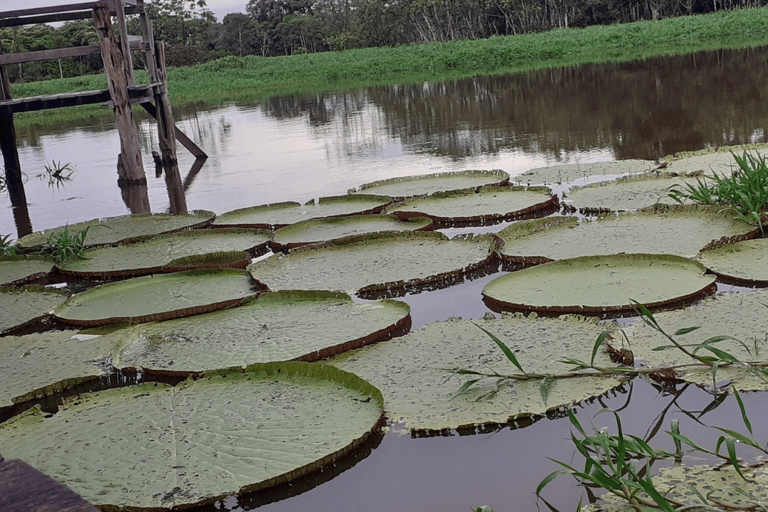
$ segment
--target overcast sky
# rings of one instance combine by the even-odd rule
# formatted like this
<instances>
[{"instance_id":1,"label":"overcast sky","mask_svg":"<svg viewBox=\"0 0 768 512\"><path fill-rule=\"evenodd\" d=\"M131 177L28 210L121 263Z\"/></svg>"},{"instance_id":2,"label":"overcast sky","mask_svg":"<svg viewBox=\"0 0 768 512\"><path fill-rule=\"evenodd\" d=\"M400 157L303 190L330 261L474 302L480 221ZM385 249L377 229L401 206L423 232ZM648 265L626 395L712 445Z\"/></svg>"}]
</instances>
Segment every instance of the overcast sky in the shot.
<instances>
[{"instance_id":1,"label":"overcast sky","mask_svg":"<svg viewBox=\"0 0 768 512\"><path fill-rule=\"evenodd\" d=\"M54 5L62 5L81 2L86 0L0 0L0 11L7 11L19 9L49 6ZM220 23L226 14L234 12L245 13L248 0L207 0L208 7L214 14ZM144 0L146 2L152 0Z\"/></svg>"}]
</instances>

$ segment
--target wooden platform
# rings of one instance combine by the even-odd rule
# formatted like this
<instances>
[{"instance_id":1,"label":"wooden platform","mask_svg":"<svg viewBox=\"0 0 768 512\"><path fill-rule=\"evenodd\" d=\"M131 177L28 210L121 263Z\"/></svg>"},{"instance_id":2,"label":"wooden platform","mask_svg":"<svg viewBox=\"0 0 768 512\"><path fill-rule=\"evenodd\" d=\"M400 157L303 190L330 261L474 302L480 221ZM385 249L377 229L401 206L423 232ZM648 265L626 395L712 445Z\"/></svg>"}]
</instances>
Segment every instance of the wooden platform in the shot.
<instances>
[{"instance_id":1,"label":"wooden platform","mask_svg":"<svg viewBox=\"0 0 768 512\"><path fill-rule=\"evenodd\" d=\"M0 109L9 109L12 113L27 112L82 105L105 103L110 101L110 93L108 89L79 92L16 98L7 100L0 100ZM129 86L128 91L131 103L135 104L152 101L155 93L164 84L158 83Z\"/></svg>"},{"instance_id":2,"label":"wooden platform","mask_svg":"<svg viewBox=\"0 0 768 512\"><path fill-rule=\"evenodd\" d=\"M12 460L4 461L0 456L0 512L100 512L97 508L84 500L78 495L64 486L20 460Z\"/></svg>"}]
</instances>

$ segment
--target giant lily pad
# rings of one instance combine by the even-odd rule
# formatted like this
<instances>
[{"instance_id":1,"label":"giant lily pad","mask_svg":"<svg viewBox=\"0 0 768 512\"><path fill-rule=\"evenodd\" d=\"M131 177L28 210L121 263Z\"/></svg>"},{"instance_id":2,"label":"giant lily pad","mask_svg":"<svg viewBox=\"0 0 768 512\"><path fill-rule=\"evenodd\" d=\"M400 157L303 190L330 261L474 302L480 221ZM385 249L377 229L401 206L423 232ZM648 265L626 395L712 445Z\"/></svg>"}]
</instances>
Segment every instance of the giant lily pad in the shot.
<instances>
[{"instance_id":1,"label":"giant lily pad","mask_svg":"<svg viewBox=\"0 0 768 512\"><path fill-rule=\"evenodd\" d=\"M473 189L487 185L506 185L509 181L509 174L500 170L485 171L481 170L469 170L471 171L449 172L423 175L400 177L377 181L362 185L357 190L349 190L354 194L371 194L387 196L396 199L402 199L406 197L428 195L438 192L457 190Z\"/></svg>"},{"instance_id":2,"label":"giant lily pad","mask_svg":"<svg viewBox=\"0 0 768 512\"><path fill-rule=\"evenodd\" d=\"M233 305L256 293L245 271L232 269L192 271L141 277L95 287L72 297L54 311L54 316L65 323L78 326L94 326L120 322L143 322L175 318L212 311Z\"/></svg>"},{"instance_id":3,"label":"giant lily pad","mask_svg":"<svg viewBox=\"0 0 768 512\"><path fill-rule=\"evenodd\" d=\"M699 263L689 259L671 255L619 254L606 256L580 257L547 263L507 274L488 283L483 290L484 299L487 305L493 309L503 311L531 311L548 314L574 313L596 315L614 315L635 310L632 300L645 304L649 309L680 304L704 297L715 291L715 275L705 275L706 268Z\"/></svg>"},{"instance_id":4,"label":"giant lily pad","mask_svg":"<svg viewBox=\"0 0 768 512\"><path fill-rule=\"evenodd\" d=\"M149 323L116 332L111 337L118 340L119 349L112 358L115 367L137 367L177 371L200 371L208 369L244 366L254 363L300 359L310 361L326 357L384 339L407 330L410 325L410 309L406 303L388 300L363 304L353 302L348 295L330 292L288 291L263 293L258 298L240 306L207 314L162 322Z\"/></svg>"},{"instance_id":5,"label":"giant lily pad","mask_svg":"<svg viewBox=\"0 0 768 512\"><path fill-rule=\"evenodd\" d=\"M274 250L281 251L294 248L311 243L328 241L349 236L369 233L389 231L419 231L432 229L433 225L431 220L424 217L408 219L407 221L400 220L397 216L381 214L311 219L284 227L275 231L271 244Z\"/></svg>"},{"instance_id":6,"label":"giant lily pad","mask_svg":"<svg viewBox=\"0 0 768 512\"><path fill-rule=\"evenodd\" d=\"M240 209L225 213L220 216L212 224L217 227L245 227L271 229L276 229L312 218L329 217L334 217L380 213L387 204L391 203L391 198L369 195L358 196L337 196L320 198L318 202L310 201L303 205L295 202L285 202Z\"/></svg>"},{"instance_id":7,"label":"giant lily pad","mask_svg":"<svg viewBox=\"0 0 768 512\"><path fill-rule=\"evenodd\" d=\"M738 167L732 154L742 155L744 151L764 151L768 145L763 144L751 144L743 145L710 147L695 151L674 153L664 159L669 163L668 170L682 174L696 172L703 172L707 175L717 174L721 176L730 176Z\"/></svg>"},{"instance_id":8,"label":"giant lily pad","mask_svg":"<svg viewBox=\"0 0 768 512\"><path fill-rule=\"evenodd\" d=\"M650 207L657 204L678 204L668 195L672 186L684 187L686 183L691 182L691 178L685 179L671 176L667 174L644 174L624 177L615 181L601 182L571 189L565 202L583 213L588 213L614 211L634 211Z\"/></svg>"},{"instance_id":9,"label":"giant lily pad","mask_svg":"<svg viewBox=\"0 0 768 512\"><path fill-rule=\"evenodd\" d=\"M113 277L136 276L172 271L185 270L178 267L185 263L190 267L214 266L218 261L213 255L236 252L217 266L239 266L243 269L251 260L246 251L260 254L266 252L271 233L229 229L223 230L195 230L172 234L153 236L136 242L85 250L84 259L68 260L57 267L63 274L85 277Z\"/></svg>"},{"instance_id":10,"label":"giant lily pad","mask_svg":"<svg viewBox=\"0 0 768 512\"><path fill-rule=\"evenodd\" d=\"M590 360L592 348L598 336L609 327L578 317L540 318L519 316L473 321L451 320L432 323L402 337L341 354L329 360L330 364L359 375L381 389L384 395L387 418L416 430L439 430L486 424L504 424L519 419L543 414L602 394L620 384L622 380L609 376L599 377L583 376L554 381L543 400L541 379L507 382L496 389L496 379L482 380L461 395L455 396L462 384L478 377L457 375L449 378L448 368L521 375L482 328L500 338L511 350L526 373L563 373L573 367L560 361L565 354L574 359ZM608 355L600 352L595 359L597 366L611 366Z\"/></svg>"},{"instance_id":11,"label":"giant lily pad","mask_svg":"<svg viewBox=\"0 0 768 512\"><path fill-rule=\"evenodd\" d=\"M661 468L659 474L652 477L654 487L660 494L677 503L676 510L702 511L707 510L727 511L732 510L761 510L760 503L768 502L768 467L762 461L759 465L748 466L744 465L741 469L743 478L731 464L716 467L701 465L679 465ZM605 493L598 502L582 509L586 512L633 512L638 509L612 493ZM651 503L651 498L643 493L643 497ZM706 500L706 508L702 502L703 496Z\"/></svg>"},{"instance_id":12,"label":"giant lily pad","mask_svg":"<svg viewBox=\"0 0 768 512\"><path fill-rule=\"evenodd\" d=\"M176 386L154 383L107 390L66 399L55 415L46 418L36 407L0 425L0 441L4 457L22 459L102 508L166 509L211 503L235 493L253 491L283 483L333 463L335 459L362 443L379 425L383 407L380 392L356 376L325 365L295 362L253 366L244 372L214 373L197 380L188 380Z\"/></svg>"},{"instance_id":13,"label":"giant lily pad","mask_svg":"<svg viewBox=\"0 0 768 512\"><path fill-rule=\"evenodd\" d=\"M703 264L723 281L744 286L768 286L768 239L759 238L750 240L741 241L731 244L725 244L719 247L703 251L697 256L697 260Z\"/></svg>"},{"instance_id":14,"label":"giant lily pad","mask_svg":"<svg viewBox=\"0 0 768 512\"><path fill-rule=\"evenodd\" d=\"M105 375L106 359L110 354L112 342L96 336L79 335L74 331L57 331L18 336L10 336L0 337L0 373L3 377L0 381L0 407L53 393L55 390ZM5 457L6 446L1 443Z\"/></svg>"},{"instance_id":15,"label":"giant lily pad","mask_svg":"<svg viewBox=\"0 0 768 512\"><path fill-rule=\"evenodd\" d=\"M45 316L67 299L67 294L59 291L38 287L17 288L13 287L0 287L0 335L4 334L13 328L19 327Z\"/></svg>"},{"instance_id":16,"label":"giant lily pad","mask_svg":"<svg viewBox=\"0 0 768 512\"><path fill-rule=\"evenodd\" d=\"M558 165L532 169L514 178L516 182L538 185L574 183L575 184L587 184L591 178L600 177L616 177L629 174L636 174L648 172L654 168L657 164L644 160L618 160L609 161Z\"/></svg>"},{"instance_id":17,"label":"giant lily pad","mask_svg":"<svg viewBox=\"0 0 768 512\"><path fill-rule=\"evenodd\" d=\"M344 238L336 241L300 247L287 255L277 255L249 265L248 270L256 281L272 290L306 289L335 290L374 296L379 293L403 291L423 286L448 284L468 274L488 267L494 263L491 238L486 236L474 237L463 236L451 239L439 232L401 232L397 233L378 233Z\"/></svg>"},{"instance_id":18,"label":"giant lily pad","mask_svg":"<svg viewBox=\"0 0 768 512\"><path fill-rule=\"evenodd\" d=\"M573 217L556 217L519 222L509 226L497 234L505 243L499 254L503 261L513 263L534 264L574 257L626 253L643 253L672 254L692 258L706 246L723 237L742 239L758 236L759 231L745 223L733 219L731 215L714 208L690 206L670 206L640 211L635 214L609 215L600 216L597 220L580 222Z\"/></svg>"},{"instance_id":19,"label":"giant lily pad","mask_svg":"<svg viewBox=\"0 0 768 512\"><path fill-rule=\"evenodd\" d=\"M552 213L557 210L559 203L557 198L548 187L533 187L526 189L522 187L495 187L482 187L476 190L465 190L435 193L430 196L411 198L387 207L385 212L394 213L402 218L426 216L432 219L441 226L464 225L481 225L542 216Z\"/></svg>"},{"instance_id":20,"label":"giant lily pad","mask_svg":"<svg viewBox=\"0 0 768 512\"><path fill-rule=\"evenodd\" d=\"M762 366L768 363L768 290L757 290L748 292L720 295L680 310L658 313L654 315L658 325L668 333L673 334L680 329L698 327L697 329L684 335L675 335L678 342L691 346L700 344L713 337L727 337L711 345L716 349L726 352L742 362L755 362ZM697 363L677 348L657 349L670 346L670 341L660 333L644 324L637 324L625 329L635 360L643 360L647 366L661 369L676 365ZM700 369L682 368L676 371L677 378L710 387L716 382L721 385L730 383L740 390L768 390L768 377L761 375L747 367L738 365L720 365L714 377L711 369ZM709 356L714 355L708 349L697 349L698 356ZM618 338L613 342L621 342Z\"/></svg>"},{"instance_id":21,"label":"giant lily pad","mask_svg":"<svg viewBox=\"0 0 768 512\"><path fill-rule=\"evenodd\" d=\"M53 263L37 258L20 256L0 258L0 285L19 285L42 278L48 275L53 268Z\"/></svg>"},{"instance_id":22,"label":"giant lily pad","mask_svg":"<svg viewBox=\"0 0 768 512\"><path fill-rule=\"evenodd\" d=\"M189 229L204 227L210 224L216 215L212 212L199 210L185 215L157 214L137 214L92 220L69 225L33 233L18 240L18 245L24 248L34 248L44 245L48 237L52 234L67 230L70 234L74 234L84 229L88 229L84 244L88 247L111 244L157 234L174 232Z\"/></svg>"}]
</instances>

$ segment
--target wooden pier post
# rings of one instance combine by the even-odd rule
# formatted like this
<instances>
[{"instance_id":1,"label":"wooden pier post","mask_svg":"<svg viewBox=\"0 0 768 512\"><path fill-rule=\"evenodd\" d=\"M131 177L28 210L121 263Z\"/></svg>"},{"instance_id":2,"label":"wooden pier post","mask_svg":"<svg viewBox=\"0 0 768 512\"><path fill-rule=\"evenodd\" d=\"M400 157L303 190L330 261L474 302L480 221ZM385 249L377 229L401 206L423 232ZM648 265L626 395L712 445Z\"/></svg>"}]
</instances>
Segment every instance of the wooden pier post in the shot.
<instances>
[{"instance_id":1,"label":"wooden pier post","mask_svg":"<svg viewBox=\"0 0 768 512\"><path fill-rule=\"evenodd\" d=\"M0 150L3 156L5 173L5 185L9 193L17 228L17 238L21 237L32 233L32 225L29 217L27 201L22 178L21 166L16 144L16 135L12 112L10 108L0 107ZM4 69L0 65L0 100L8 100L12 99L10 79ZM0 46L0 55L4 52Z\"/></svg>"},{"instance_id":2,"label":"wooden pier post","mask_svg":"<svg viewBox=\"0 0 768 512\"><path fill-rule=\"evenodd\" d=\"M122 166L125 175L120 177L123 185L136 187L139 195L136 205L137 210L131 213L145 213L150 212L150 207L148 195L146 188L146 176L144 171L138 136L131 106L128 88L132 70L127 69L128 64L121 51L119 43L112 28L111 18L106 0L100 0L93 8L93 20L99 36L102 57L107 75L108 86L115 116L121 144Z\"/></svg>"},{"instance_id":3,"label":"wooden pier post","mask_svg":"<svg viewBox=\"0 0 768 512\"><path fill-rule=\"evenodd\" d=\"M155 96L155 103L157 107L158 138L161 151L161 161L164 172L166 184L170 202L171 214L187 214L187 206L178 165L176 148L175 127L171 106L167 90L167 73L165 63L165 44L161 41L156 43L155 47L157 59L157 66L156 70L158 81L162 84Z\"/></svg>"}]
</instances>

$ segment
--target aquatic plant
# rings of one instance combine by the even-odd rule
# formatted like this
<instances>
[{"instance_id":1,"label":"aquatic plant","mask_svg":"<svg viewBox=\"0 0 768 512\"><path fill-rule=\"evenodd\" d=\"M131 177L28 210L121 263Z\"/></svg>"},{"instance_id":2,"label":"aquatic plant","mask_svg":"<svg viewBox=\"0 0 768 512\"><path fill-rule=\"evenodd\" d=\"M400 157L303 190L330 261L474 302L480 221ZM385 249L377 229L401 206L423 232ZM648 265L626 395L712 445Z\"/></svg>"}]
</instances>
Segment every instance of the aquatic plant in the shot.
<instances>
[{"instance_id":1,"label":"aquatic plant","mask_svg":"<svg viewBox=\"0 0 768 512\"><path fill-rule=\"evenodd\" d=\"M576 449L584 459L584 468L580 469L571 463L555 460L563 469L552 472L541 481L536 490L537 497L551 481L562 475L571 475L582 485L602 488L628 504L626 508L611 508L610 510L644 511L659 510L671 512L699 507L703 510L740 510L745 499L751 510L765 510L758 497L737 482L716 501L711 500L712 495L723 490L717 486L704 494L688 483L694 503L660 491L650 472L653 462L664 459L672 459L679 464L683 456L690 451L699 452L717 458L730 465L741 480L748 484L747 468L737 455L737 444L748 446L768 455L768 445L764 446L756 439L743 402L737 390L734 386L732 391L741 412L742 420L749 435L721 427L713 427L724 433L717 439L715 450L705 448L680 432L679 424L673 420L669 434L674 440L675 452L653 449L646 439L624 433L619 413L605 409L615 417L616 433L612 434L606 428L596 429L589 435L571 410L567 412L572 426L571 439ZM459 388L457 394L465 393L483 379L496 379L498 384L507 380L539 380L541 396L545 401L548 391L556 380L582 375L617 375L626 376L649 374L664 380L674 379L677 371L694 366L709 368L714 382L719 368L734 365L744 366L768 383L768 363L762 361L742 362L732 354L715 346L721 341L734 339L729 336L714 336L699 343L683 344L676 338L695 331L698 327L679 328L674 334L667 333L644 305L634 302L638 314L644 323L664 336L672 345L657 347L658 350L677 349L692 359L693 363L659 368L636 368L629 366L604 367L595 365L595 355L612 333L605 331L594 342L590 362L565 357L562 361L574 365L571 371L554 374L538 374L526 372L514 354L503 341L482 327L476 326L493 340L519 373L504 375L497 372L481 372L463 369L450 369L450 373L474 377ZM625 364L633 364L631 350L614 356L623 356ZM743 500L730 506L728 500L732 494ZM742 343L743 347L751 354L749 347ZM683 451L683 445L691 449Z\"/></svg>"},{"instance_id":2,"label":"aquatic plant","mask_svg":"<svg viewBox=\"0 0 768 512\"><path fill-rule=\"evenodd\" d=\"M44 246L40 249L39 253L44 257L52 259L55 263L59 264L65 261L73 259L83 259L85 247L84 243L90 226L86 226L83 230L71 231L67 225L62 230L55 231L48 236Z\"/></svg>"},{"instance_id":3,"label":"aquatic plant","mask_svg":"<svg viewBox=\"0 0 768 512\"><path fill-rule=\"evenodd\" d=\"M699 204L706 204L723 206L731 209L737 218L749 224L759 226L763 232L763 212L768 209L768 167L765 156L758 153L753 154L745 151L742 156L732 153L738 168L732 172L731 176L719 175L715 172L712 176L697 177L696 183L686 183L684 187L676 186L671 187L669 195L672 199L682 204L687 201Z\"/></svg>"},{"instance_id":4,"label":"aquatic plant","mask_svg":"<svg viewBox=\"0 0 768 512\"><path fill-rule=\"evenodd\" d=\"M18 247L12 242L10 240L11 235L10 234L6 235L0 235L0 257L12 257L17 255L19 251Z\"/></svg>"},{"instance_id":5,"label":"aquatic plant","mask_svg":"<svg viewBox=\"0 0 768 512\"><path fill-rule=\"evenodd\" d=\"M61 161L57 162L52 160L51 165L45 164L44 165L45 172L37 175L37 178L47 180L48 187L54 187L59 188L66 182L71 181L72 174L75 173L71 163L67 163L62 165Z\"/></svg>"}]
</instances>

